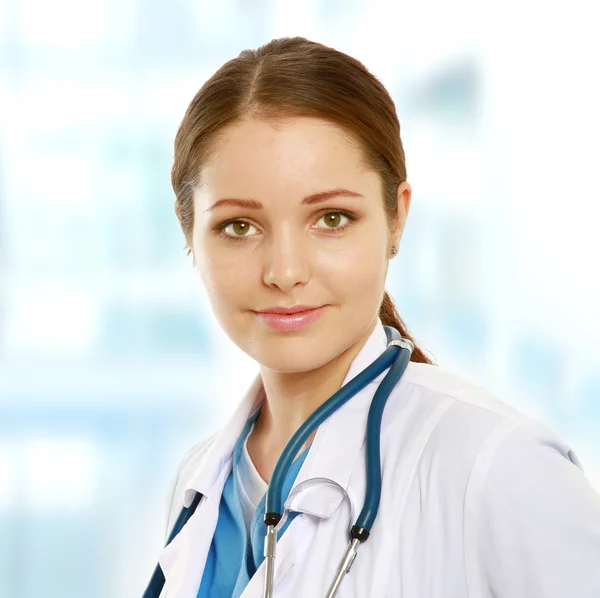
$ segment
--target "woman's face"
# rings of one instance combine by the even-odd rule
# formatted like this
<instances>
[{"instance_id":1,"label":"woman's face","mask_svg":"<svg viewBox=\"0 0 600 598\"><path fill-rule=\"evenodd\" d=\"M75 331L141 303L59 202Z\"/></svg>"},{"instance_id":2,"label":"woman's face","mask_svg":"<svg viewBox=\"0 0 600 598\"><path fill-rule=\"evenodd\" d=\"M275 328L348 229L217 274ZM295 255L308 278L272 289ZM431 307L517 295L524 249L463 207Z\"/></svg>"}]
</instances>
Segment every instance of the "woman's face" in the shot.
<instances>
[{"instance_id":1,"label":"woman's face","mask_svg":"<svg viewBox=\"0 0 600 598\"><path fill-rule=\"evenodd\" d=\"M224 130L201 172L201 182L194 194L195 216L192 249L213 310L224 331L238 347L266 368L284 373L303 372L321 367L360 341L372 328L382 300L390 247L399 241L410 201L410 186L403 184L397 225L390 230L383 203L380 177L364 165L361 152L337 126L321 119L303 117L283 119L274 123L249 117ZM299 305L321 309L288 317L256 313L275 308L293 308Z\"/></svg>"}]
</instances>

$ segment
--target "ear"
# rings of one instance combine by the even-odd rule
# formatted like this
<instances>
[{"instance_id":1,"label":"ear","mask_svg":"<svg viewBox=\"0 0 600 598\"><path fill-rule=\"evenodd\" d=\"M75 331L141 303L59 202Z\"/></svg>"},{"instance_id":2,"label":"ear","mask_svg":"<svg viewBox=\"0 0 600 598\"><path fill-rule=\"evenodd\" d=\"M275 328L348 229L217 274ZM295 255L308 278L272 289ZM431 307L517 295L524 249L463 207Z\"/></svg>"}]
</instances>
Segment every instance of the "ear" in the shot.
<instances>
[{"instance_id":1,"label":"ear","mask_svg":"<svg viewBox=\"0 0 600 598\"><path fill-rule=\"evenodd\" d=\"M399 247L405 224L407 219L410 206L412 191L410 184L406 181L404 181L398 186L397 195L397 209L396 220L392 232L392 245Z\"/></svg>"}]
</instances>

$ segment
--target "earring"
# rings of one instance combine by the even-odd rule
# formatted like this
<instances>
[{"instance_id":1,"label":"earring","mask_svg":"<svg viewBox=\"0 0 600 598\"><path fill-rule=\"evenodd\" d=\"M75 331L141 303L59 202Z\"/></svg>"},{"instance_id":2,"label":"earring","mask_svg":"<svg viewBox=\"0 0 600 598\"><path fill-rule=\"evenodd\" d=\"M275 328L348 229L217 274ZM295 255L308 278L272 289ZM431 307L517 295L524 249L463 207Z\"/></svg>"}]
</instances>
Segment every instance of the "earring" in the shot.
<instances>
[{"instance_id":1,"label":"earring","mask_svg":"<svg viewBox=\"0 0 600 598\"><path fill-rule=\"evenodd\" d=\"M396 247L394 246L392 246L391 251L391 255L394 256L396 255L397 251Z\"/></svg>"}]
</instances>

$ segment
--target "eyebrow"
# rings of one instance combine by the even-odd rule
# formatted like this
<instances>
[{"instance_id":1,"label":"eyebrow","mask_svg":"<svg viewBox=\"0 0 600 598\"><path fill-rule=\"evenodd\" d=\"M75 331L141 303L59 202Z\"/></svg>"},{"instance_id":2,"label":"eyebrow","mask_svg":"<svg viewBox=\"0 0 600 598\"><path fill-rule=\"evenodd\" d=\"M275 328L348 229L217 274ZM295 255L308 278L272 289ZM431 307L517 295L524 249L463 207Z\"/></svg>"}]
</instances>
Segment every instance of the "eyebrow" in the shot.
<instances>
[{"instance_id":1,"label":"eyebrow","mask_svg":"<svg viewBox=\"0 0 600 598\"><path fill-rule=\"evenodd\" d=\"M312 205L326 201L332 198L341 196L352 197L365 197L361 194L344 188L335 189L319 192L312 194L304 198L301 203L303 205ZM218 200L206 209L206 211L212 211L221 206L233 206L242 207L248 209L262 209L263 205L258 201L254 199L228 198L223 198Z\"/></svg>"}]
</instances>

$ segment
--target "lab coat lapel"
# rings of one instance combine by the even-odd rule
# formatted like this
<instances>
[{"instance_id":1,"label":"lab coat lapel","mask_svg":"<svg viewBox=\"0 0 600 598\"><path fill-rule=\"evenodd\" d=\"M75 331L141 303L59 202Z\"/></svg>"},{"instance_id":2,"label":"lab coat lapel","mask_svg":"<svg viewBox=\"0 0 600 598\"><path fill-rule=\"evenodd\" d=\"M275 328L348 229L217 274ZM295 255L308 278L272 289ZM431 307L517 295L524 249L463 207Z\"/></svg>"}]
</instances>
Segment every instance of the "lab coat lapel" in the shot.
<instances>
[{"instance_id":1,"label":"lab coat lapel","mask_svg":"<svg viewBox=\"0 0 600 598\"><path fill-rule=\"evenodd\" d=\"M209 495L202 498L195 512L172 542L162 550L158 560L165 577L164 591L168 598L195 598L197 594L212 538L215 530L218 517L219 503L214 501ZM228 472L225 468L213 489L216 493L219 487L223 488Z\"/></svg>"},{"instance_id":2,"label":"lab coat lapel","mask_svg":"<svg viewBox=\"0 0 600 598\"><path fill-rule=\"evenodd\" d=\"M289 579L289 575L294 569L298 562L302 562L308 548L312 543L319 522L313 519L308 521L301 518L296 518L277 542L274 577L274 595L290 595L281 588L288 587L293 581L293 577ZM266 566L264 560L242 593L240 598L262 598L264 589Z\"/></svg>"},{"instance_id":3,"label":"lab coat lapel","mask_svg":"<svg viewBox=\"0 0 600 598\"><path fill-rule=\"evenodd\" d=\"M195 598L201 581L206 560L218 518L220 500L225 483L231 471L234 446L248 419L264 398L261 376L258 373L233 415L208 450L203 461L185 487L183 503L186 508L191 504L197 491L201 494L202 498L195 512L172 542L162 550L158 559L165 578L165 586L162 594L170 598Z\"/></svg>"}]
</instances>

